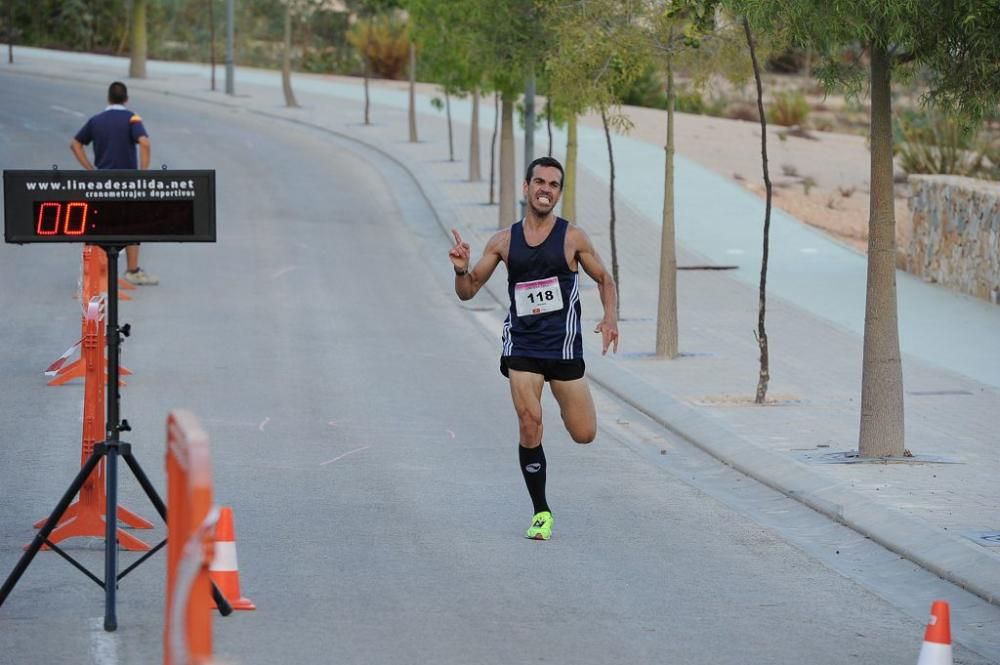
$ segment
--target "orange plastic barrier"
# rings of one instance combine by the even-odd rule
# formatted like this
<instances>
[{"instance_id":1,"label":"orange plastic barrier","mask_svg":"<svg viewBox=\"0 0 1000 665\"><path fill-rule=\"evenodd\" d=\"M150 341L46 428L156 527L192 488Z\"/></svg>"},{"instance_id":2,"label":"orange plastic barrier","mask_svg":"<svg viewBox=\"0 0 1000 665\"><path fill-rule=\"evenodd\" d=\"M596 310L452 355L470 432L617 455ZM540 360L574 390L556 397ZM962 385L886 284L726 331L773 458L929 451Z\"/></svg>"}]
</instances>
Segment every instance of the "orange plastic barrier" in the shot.
<instances>
[{"instance_id":1,"label":"orange plastic barrier","mask_svg":"<svg viewBox=\"0 0 1000 665\"><path fill-rule=\"evenodd\" d=\"M107 257L102 249L95 246L85 245L82 252L81 275L80 283L81 289L80 297L85 314L90 302L96 297L106 298L107 272ZM81 349L82 338L45 370L45 375L55 377L47 384L51 386L64 384L76 378L83 378L85 373L85 365L82 353L78 359L67 363L70 357ZM119 367L120 376L133 373L124 366ZM128 299L127 296L120 296L119 300ZM127 288L136 288L130 283ZM85 316L82 326L86 326ZM103 329L101 333L103 343Z\"/></svg>"},{"instance_id":2,"label":"orange plastic barrier","mask_svg":"<svg viewBox=\"0 0 1000 665\"><path fill-rule=\"evenodd\" d=\"M85 366L84 383L84 399L81 456L81 466L89 459L97 443L105 439L106 398L106 382L107 370L103 304L103 296L94 296L88 303L84 320L84 335L81 341L81 358ZM104 538L106 534L105 526L106 502L104 475L104 460L102 459L81 489L78 500L67 509L56 528L48 538L53 544L72 537L87 536ZM119 521L136 528L152 528L153 524L123 507L118 505L117 513ZM149 551L149 545L122 529L118 529L119 544L126 549L136 551ZM48 518L44 518L35 523L35 528L41 528Z\"/></svg>"},{"instance_id":3,"label":"orange plastic barrier","mask_svg":"<svg viewBox=\"0 0 1000 665\"><path fill-rule=\"evenodd\" d=\"M206 600L211 594L209 567L214 555L214 532L219 512L213 503L213 491L208 438L195 417L187 411L177 410L170 413L167 420L167 525L168 533L167 592L164 631L164 665L202 665L210 662L212 651L212 612Z\"/></svg>"}]
</instances>

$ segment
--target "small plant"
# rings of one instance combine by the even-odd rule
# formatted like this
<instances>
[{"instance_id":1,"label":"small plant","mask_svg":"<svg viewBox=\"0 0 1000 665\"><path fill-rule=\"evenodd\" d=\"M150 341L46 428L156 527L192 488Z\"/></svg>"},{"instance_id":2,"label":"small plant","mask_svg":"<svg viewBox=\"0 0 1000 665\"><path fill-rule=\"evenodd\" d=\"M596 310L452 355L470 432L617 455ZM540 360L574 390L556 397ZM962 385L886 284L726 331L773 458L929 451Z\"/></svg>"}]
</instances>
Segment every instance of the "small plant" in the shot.
<instances>
[{"instance_id":1,"label":"small plant","mask_svg":"<svg viewBox=\"0 0 1000 665\"><path fill-rule=\"evenodd\" d=\"M744 102L738 102L726 108L725 116L731 119L743 120L746 121L759 122L759 115L756 106L752 104Z\"/></svg>"},{"instance_id":2,"label":"small plant","mask_svg":"<svg viewBox=\"0 0 1000 665\"><path fill-rule=\"evenodd\" d=\"M782 92L777 94L774 100L767 108L768 121L786 127L803 125L810 114L810 107L803 93L797 92Z\"/></svg>"},{"instance_id":3,"label":"small plant","mask_svg":"<svg viewBox=\"0 0 1000 665\"><path fill-rule=\"evenodd\" d=\"M705 114L706 110L706 105L701 95L696 91L680 91L675 96L675 110L682 113L699 114Z\"/></svg>"},{"instance_id":4,"label":"small plant","mask_svg":"<svg viewBox=\"0 0 1000 665\"><path fill-rule=\"evenodd\" d=\"M791 177L797 177L798 173L797 168L792 164L782 164L781 168L783 175Z\"/></svg>"},{"instance_id":5,"label":"small plant","mask_svg":"<svg viewBox=\"0 0 1000 665\"><path fill-rule=\"evenodd\" d=\"M384 15L357 21L347 33L347 41L370 60L373 71L376 76L389 79L402 79L409 62L409 39L407 25L397 17Z\"/></svg>"},{"instance_id":6,"label":"small plant","mask_svg":"<svg viewBox=\"0 0 1000 665\"><path fill-rule=\"evenodd\" d=\"M898 138L896 145L901 166L908 173L957 175L975 177L987 170L987 155L990 150L989 142L983 139L978 131L953 118L932 114L924 115L911 112L898 114L895 127Z\"/></svg>"},{"instance_id":7,"label":"small plant","mask_svg":"<svg viewBox=\"0 0 1000 665\"><path fill-rule=\"evenodd\" d=\"M839 185L837 189L841 196L845 198L850 198L854 194L856 190L855 186L844 187Z\"/></svg>"},{"instance_id":8,"label":"small plant","mask_svg":"<svg viewBox=\"0 0 1000 665\"><path fill-rule=\"evenodd\" d=\"M809 196L811 189L817 185L816 181L810 176L808 176L803 179L801 183L803 187L803 191L806 196Z\"/></svg>"}]
</instances>

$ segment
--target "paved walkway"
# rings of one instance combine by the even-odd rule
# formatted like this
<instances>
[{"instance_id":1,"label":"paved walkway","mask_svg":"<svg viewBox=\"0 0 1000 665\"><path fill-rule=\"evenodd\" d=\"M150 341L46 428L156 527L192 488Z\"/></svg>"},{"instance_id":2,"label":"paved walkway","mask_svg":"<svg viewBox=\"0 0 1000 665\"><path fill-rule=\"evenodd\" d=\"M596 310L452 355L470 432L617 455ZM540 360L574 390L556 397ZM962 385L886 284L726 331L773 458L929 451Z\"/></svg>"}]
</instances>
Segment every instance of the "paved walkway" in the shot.
<instances>
[{"instance_id":1,"label":"paved walkway","mask_svg":"<svg viewBox=\"0 0 1000 665\"><path fill-rule=\"evenodd\" d=\"M854 528L896 552L993 603L1000 604L1000 518L997 483L1000 473L1000 308L899 273L900 329L904 357L906 445L917 457L907 463L845 463L845 453L857 449L866 259L778 211L773 222L767 327L770 340L772 407L751 405L758 370L755 338L762 204L738 186L680 157L677 165L679 265L738 264L735 271L680 271L679 278L680 359L665 361L654 358L663 147L616 136L622 349L617 357L600 358L596 336L587 336L588 370L593 380L728 464ZM140 110L164 93L210 103L316 126L383 151L409 169L436 210L442 227L441 262L446 262L447 229L457 225L478 252L497 225L498 207L486 205L489 182L467 183L469 101L453 100L456 162L449 161L445 115L432 107L433 87L420 86L419 144L408 143L405 82L373 84L372 126L362 125L361 84L354 79L296 75L293 84L301 109L285 109L277 73L238 69L235 96L209 91L207 66L150 62L147 79L129 82L134 107ZM603 134L582 127L580 141L579 220L609 262L607 162ZM111 78L124 78L128 63L119 59L16 48L14 72L94 82L100 92ZM484 177L488 178L492 105L485 101L480 119ZM584 326L595 324L601 310L594 287L584 291ZM503 278L496 275L489 288L503 299ZM544 152L548 141L542 130L535 138L536 151ZM560 157L565 140L557 134L554 153ZM224 68L219 67L218 88L223 89ZM493 326L500 311L484 317Z\"/></svg>"}]
</instances>

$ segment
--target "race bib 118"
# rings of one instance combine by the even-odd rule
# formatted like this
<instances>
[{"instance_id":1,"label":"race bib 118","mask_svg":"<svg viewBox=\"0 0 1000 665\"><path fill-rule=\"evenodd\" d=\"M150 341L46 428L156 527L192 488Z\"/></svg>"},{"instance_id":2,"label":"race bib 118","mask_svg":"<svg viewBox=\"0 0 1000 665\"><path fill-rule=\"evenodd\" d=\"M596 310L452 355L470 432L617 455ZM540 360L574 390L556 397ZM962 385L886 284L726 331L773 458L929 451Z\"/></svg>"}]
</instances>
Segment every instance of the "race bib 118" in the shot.
<instances>
[{"instance_id":1,"label":"race bib 118","mask_svg":"<svg viewBox=\"0 0 1000 665\"><path fill-rule=\"evenodd\" d=\"M561 310L564 306L559 282L557 277L545 278L547 279L516 283L514 289L515 309L518 317L523 317Z\"/></svg>"}]
</instances>

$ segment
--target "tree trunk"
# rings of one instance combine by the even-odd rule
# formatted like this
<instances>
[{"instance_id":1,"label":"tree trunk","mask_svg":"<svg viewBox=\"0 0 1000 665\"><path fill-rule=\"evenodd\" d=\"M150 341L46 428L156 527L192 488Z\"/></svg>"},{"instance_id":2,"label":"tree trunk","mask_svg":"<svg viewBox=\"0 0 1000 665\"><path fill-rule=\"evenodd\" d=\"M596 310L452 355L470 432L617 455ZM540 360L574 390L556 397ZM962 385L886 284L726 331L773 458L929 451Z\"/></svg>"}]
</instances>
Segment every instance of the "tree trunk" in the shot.
<instances>
[{"instance_id":1,"label":"tree trunk","mask_svg":"<svg viewBox=\"0 0 1000 665\"><path fill-rule=\"evenodd\" d=\"M8 0L7 4L8 14L7 29L8 51L8 63L12 65L14 61L13 56L14 28L14 0Z\"/></svg>"},{"instance_id":2,"label":"tree trunk","mask_svg":"<svg viewBox=\"0 0 1000 665\"><path fill-rule=\"evenodd\" d=\"M291 4L286 2L285 6L284 23L284 49L282 61L282 86L286 107L293 108L299 107L294 95L291 82L291 60L292 40L291 21L292 15Z\"/></svg>"},{"instance_id":3,"label":"tree trunk","mask_svg":"<svg viewBox=\"0 0 1000 665\"><path fill-rule=\"evenodd\" d=\"M7 65L14 65L14 0L7 0Z\"/></svg>"},{"instance_id":4,"label":"tree trunk","mask_svg":"<svg viewBox=\"0 0 1000 665\"><path fill-rule=\"evenodd\" d=\"M524 163L525 167L535 158L534 141L535 119L535 77L533 69L530 70L526 84L523 102L524 106Z\"/></svg>"},{"instance_id":5,"label":"tree trunk","mask_svg":"<svg viewBox=\"0 0 1000 665\"><path fill-rule=\"evenodd\" d=\"M564 181L562 201L562 216L571 222L576 223L576 168L578 144L577 139L577 125L578 119L576 114L570 114L567 125L567 137L566 160L564 167Z\"/></svg>"},{"instance_id":6,"label":"tree trunk","mask_svg":"<svg viewBox=\"0 0 1000 665\"><path fill-rule=\"evenodd\" d=\"M615 188L615 169L610 129L605 109L601 108L602 122L606 139L609 159L609 189L610 217L609 226L612 276L616 286L617 305L616 318L620 319L620 284L616 235Z\"/></svg>"},{"instance_id":7,"label":"tree trunk","mask_svg":"<svg viewBox=\"0 0 1000 665\"><path fill-rule=\"evenodd\" d=\"M371 52L373 24L373 19L369 15L366 36L366 50L363 55L364 65L363 87L364 89L364 125L370 125L370 105L369 82L371 74Z\"/></svg>"},{"instance_id":8,"label":"tree trunk","mask_svg":"<svg viewBox=\"0 0 1000 665\"><path fill-rule=\"evenodd\" d=\"M515 179L515 150L513 124L513 110L515 95L505 92L501 98L501 127L500 150L499 189L499 228L507 228L514 223L516 200L517 196L514 185Z\"/></svg>"},{"instance_id":9,"label":"tree trunk","mask_svg":"<svg viewBox=\"0 0 1000 665\"><path fill-rule=\"evenodd\" d=\"M761 127L761 148L763 177L765 185L766 197L761 269L759 284L759 300L757 340L760 351L760 363L758 381L755 397L755 404L761 404L765 402L769 379L769 353L768 340L765 327L767 270L769 253L769 236L772 202L772 185L769 175L766 134L767 130L766 117L764 108L761 75L754 42L748 20L744 17L743 25L752 63L756 86L758 111Z\"/></svg>"},{"instance_id":10,"label":"tree trunk","mask_svg":"<svg viewBox=\"0 0 1000 665\"><path fill-rule=\"evenodd\" d=\"M496 202L495 193L495 178L496 148L498 132L500 112L499 107L499 93L494 93L494 126L491 141L490 164L489 204L492 205Z\"/></svg>"},{"instance_id":11,"label":"tree trunk","mask_svg":"<svg viewBox=\"0 0 1000 665\"><path fill-rule=\"evenodd\" d=\"M552 157L553 136L550 101L547 96L545 109L546 119L546 126L548 139L547 156Z\"/></svg>"},{"instance_id":12,"label":"tree trunk","mask_svg":"<svg viewBox=\"0 0 1000 665\"><path fill-rule=\"evenodd\" d=\"M129 78L145 78L146 74L147 30L147 0L133 0L131 47L129 73Z\"/></svg>"},{"instance_id":13,"label":"tree trunk","mask_svg":"<svg viewBox=\"0 0 1000 665\"><path fill-rule=\"evenodd\" d=\"M454 153L452 120L450 108L450 96L446 90L445 92L445 97L446 113L448 132L449 160L451 162L455 162Z\"/></svg>"},{"instance_id":14,"label":"tree trunk","mask_svg":"<svg viewBox=\"0 0 1000 665\"><path fill-rule=\"evenodd\" d=\"M469 182L477 182L481 180L480 147L479 116L479 91L475 90L472 94L472 111L470 125L469 160Z\"/></svg>"},{"instance_id":15,"label":"tree trunk","mask_svg":"<svg viewBox=\"0 0 1000 665\"><path fill-rule=\"evenodd\" d=\"M869 235L859 450L860 457L902 456L905 450L902 367L899 347L895 272L896 260L891 110L891 63L887 49L881 45L871 45L871 174Z\"/></svg>"},{"instance_id":16,"label":"tree trunk","mask_svg":"<svg viewBox=\"0 0 1000 665\"><path fill-rule=\"evenodd\" d=\"M415 99L416 65L416 55L415 44L411 41L409 45L409 108L408 112L409 128L409 142L414 143L418 142L416 118Z\"/></svg>"},{"instance_id":17,"label":"tree trunk","mask_svg":"<svg viewBox=\"0 0 1000 665\"><path fill-rule=\"evenodd\" d=\"M209 14L210 42L210 58L211 80L211 91L216 91L216 50L215 29L214 8L215 0L209 0L208 4Z\"/></svg>"},{"instance_id":18,"label":"tree trunk","mask_svg":"<svg viewBox=\"0 0 1000 665\"><path fill-rule=\"evenodd\" d=\"M657 357L672 359L677 357L679 344L677 299L677 270L675 228L675 211L674 192L675 170L674 160L675 150L674 131L675 95L672 62L669 56L666 63L667 121L665 151L664 198L662 216L659 289L655 351Z\"/></svg>"}]
</instances>

